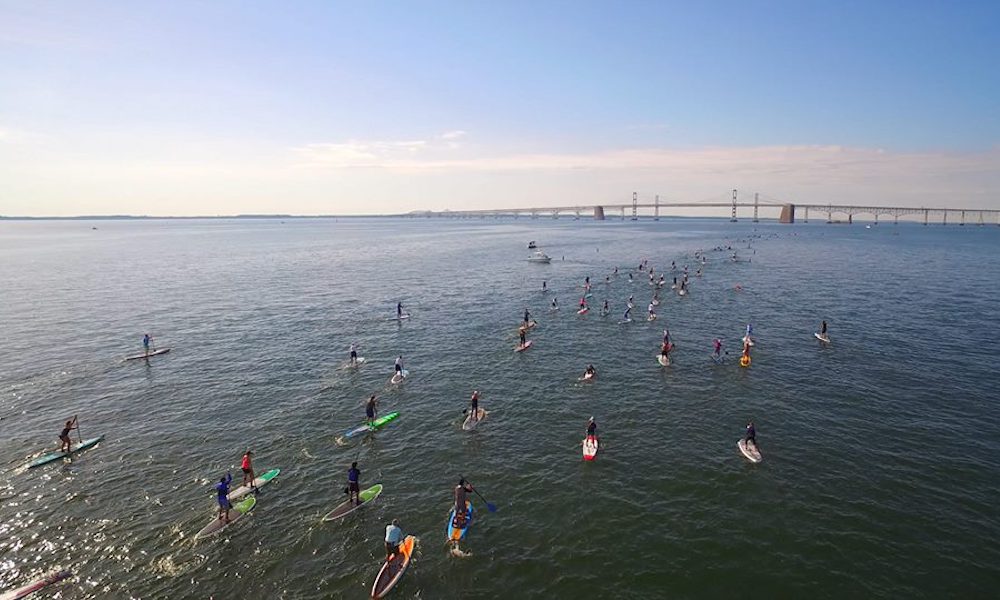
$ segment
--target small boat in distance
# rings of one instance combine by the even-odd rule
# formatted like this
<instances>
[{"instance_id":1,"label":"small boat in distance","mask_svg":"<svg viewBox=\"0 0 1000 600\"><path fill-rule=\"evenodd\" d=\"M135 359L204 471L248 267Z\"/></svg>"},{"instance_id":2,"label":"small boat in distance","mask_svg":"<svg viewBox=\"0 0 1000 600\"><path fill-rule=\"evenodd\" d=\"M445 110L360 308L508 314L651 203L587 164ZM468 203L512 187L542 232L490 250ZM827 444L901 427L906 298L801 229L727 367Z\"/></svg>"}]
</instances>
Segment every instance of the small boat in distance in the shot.
<instances>
[{"instance_id":1,"label":"small boat in distance","mask_svg":"<svg viewBox=\"0 0 1000 600\"><path fill-rule=\"evenodd\" d=\"M535 249L538 247L537 246L535 241L530 241L528 244L528 249Z\"/></svg>"},{"instance_id":2,"label":"small boat in distance","mask_svg":"<svg viewBox=\"0 0 1000 600\"><path fill-rule=\"evenodd\" d=\"M528 262L543 263L551 263L551 257L550 257L540 250L536 250L528 259Z\"/></svg>"}]
</instances>

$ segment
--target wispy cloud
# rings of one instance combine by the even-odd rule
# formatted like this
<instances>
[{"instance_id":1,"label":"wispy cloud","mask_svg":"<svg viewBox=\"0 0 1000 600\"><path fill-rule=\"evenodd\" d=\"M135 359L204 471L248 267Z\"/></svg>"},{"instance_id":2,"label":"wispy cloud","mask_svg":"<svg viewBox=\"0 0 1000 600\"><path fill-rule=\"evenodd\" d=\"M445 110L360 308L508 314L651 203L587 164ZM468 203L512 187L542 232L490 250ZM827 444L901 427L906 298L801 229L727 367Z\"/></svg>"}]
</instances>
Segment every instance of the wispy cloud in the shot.
<instances>
[{"instance_id":1,"label":"wispy cloud","mask_svg":"<svg viewBox=\"0 0 1000 600\"><path fill-rule=\"evenodd\" d=\"M441 139L451 141L460 139L466 136L467 132L463 130L452 130L454 131L449 131L442 134L440 136Z\"/></svg>"}]
</instances>

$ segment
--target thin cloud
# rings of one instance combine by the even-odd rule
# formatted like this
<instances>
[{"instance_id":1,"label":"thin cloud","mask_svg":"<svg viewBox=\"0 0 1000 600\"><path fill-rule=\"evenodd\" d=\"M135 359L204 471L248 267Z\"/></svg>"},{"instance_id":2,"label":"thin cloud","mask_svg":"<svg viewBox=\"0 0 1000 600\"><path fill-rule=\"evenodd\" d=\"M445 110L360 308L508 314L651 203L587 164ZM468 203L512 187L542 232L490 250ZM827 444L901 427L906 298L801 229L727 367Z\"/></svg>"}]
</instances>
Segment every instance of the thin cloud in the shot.
<instances>
[{"instance_id":1,"label":"thin cloud","mask_svg":"<svg viewBox=\"0 0 1000 600\"><path fill-rule=\"evenodd\" d=\"M452 130L454 131L448 131L440 135L440 139L452 141L460 139L466 136L467 132L463 130Z\"/></svg>"}]
</instances>

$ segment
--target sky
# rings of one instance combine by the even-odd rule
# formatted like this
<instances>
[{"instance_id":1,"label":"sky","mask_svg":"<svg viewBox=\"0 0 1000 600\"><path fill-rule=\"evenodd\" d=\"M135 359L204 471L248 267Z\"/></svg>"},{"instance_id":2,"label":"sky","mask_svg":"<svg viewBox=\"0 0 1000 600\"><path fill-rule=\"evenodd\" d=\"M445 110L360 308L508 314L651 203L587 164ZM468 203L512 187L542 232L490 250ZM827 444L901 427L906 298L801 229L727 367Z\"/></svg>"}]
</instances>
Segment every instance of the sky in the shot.
<instances>
[{"instance_id":1,"label":"sky","mask_svg":"<svg viewBox=\"0 0 1000 600\"><path fill-rule=\"evenodd\" d=\"M1000 1L644 1L364 2L94 1L0 0L0 215L61 216L77 215L376 214L429 210L612 204L660 197L663 202L725 201L735 189L770 201L1000 209Z\"/></svg>"}]
</instances>

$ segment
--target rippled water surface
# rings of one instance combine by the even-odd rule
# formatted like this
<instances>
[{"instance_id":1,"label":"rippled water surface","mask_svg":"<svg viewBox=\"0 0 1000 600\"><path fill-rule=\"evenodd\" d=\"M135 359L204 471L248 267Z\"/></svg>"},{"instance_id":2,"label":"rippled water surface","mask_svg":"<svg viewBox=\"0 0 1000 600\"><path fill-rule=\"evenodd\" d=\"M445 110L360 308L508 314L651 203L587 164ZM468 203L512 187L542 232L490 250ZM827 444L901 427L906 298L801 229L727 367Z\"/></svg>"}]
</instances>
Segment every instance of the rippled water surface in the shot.
<instances>
[{"instance_id":1,"label":"rippled water surface","mask_svg":"<svg viewBox=\"0 0 1000 600\"><path fill-rule=\"evenodd\" d=\"M60 565L76 576L44 593L62 598L365 598L381 563L383 526L394 517L421 540L413 565L391 598L698 598L989 597L1000 580L1000 411L998 401L1000 230L995 227L778 225L683 219L654 222L386 220L203 220L0 223L0 590L16 587ZM258 470L280 466L282 474L264 489L252 514L214 539L196 542L193 535L213 517L212 481L238 465L244 448L254 449ZM684 299L665 291L657 323L617 324L627 296L634 293L640 318L653 289L640 274L631 286L624 275L646 257L656 269L691 264L692 293ZM460 558L449 555L444 540L452 487L462 473L500 510L480 510ZM105 435L104 442L71 461L25 471L22 465L54 445L63 420L79 414L83 438ZM359 460L364 484L384 483L379 501L338 523L319 522L341 499L346 468ZM363 419L363 400L374 391L401 418L359 443L339 444L336 437ZM753 322L758 341L750 369L710 360L711 338L720 336L734 355L746 322ZM750 465L735 446L748 419L755 420L765 462ZM607 297L614 311L608 318L574 311L585 275L594 280L594 309ZM599 422L603 445L596 463L582 462L579 441L592 414ZM475 432L461 431L462 410L475 387L490 415ZM538 320L532 350L515 355L516 326L526 305ZM148 361L122 362L147 331L172 352ZM668 369L654 359L665 323L678 346ZM526 242L533 239L555 259L550 265L528 264ZM397 354L403 354L411 377L399 387L387 385ZM352 340L369 362L356 372L342 369ZM730 243L749 261L734 263L712 248ZM833 344L824 348L812 335L825 317ZM414 316L405 323L389 321L399 299ZM708 251L704 276L696 279L693 252ZM599 371L593 384L577 381L589 362ZM616 265L623 275L603 283ZM554 295L563 309L547 310Z\"/></svg>"}]
</instances>

